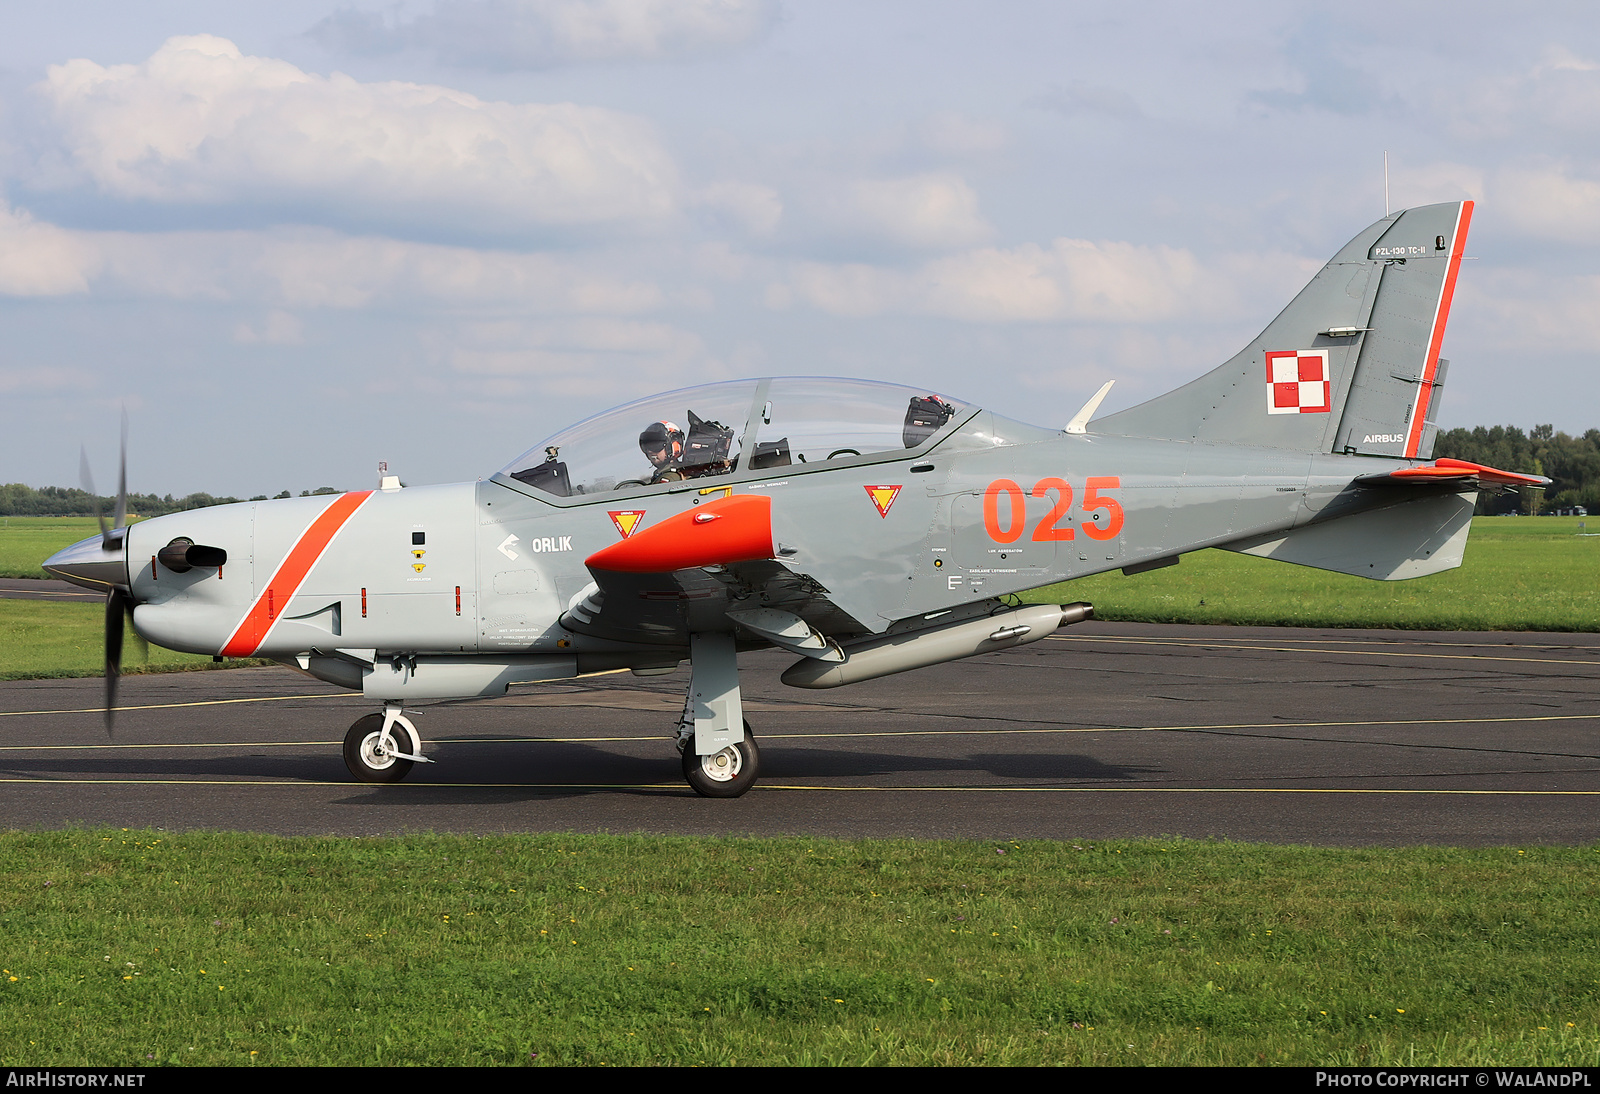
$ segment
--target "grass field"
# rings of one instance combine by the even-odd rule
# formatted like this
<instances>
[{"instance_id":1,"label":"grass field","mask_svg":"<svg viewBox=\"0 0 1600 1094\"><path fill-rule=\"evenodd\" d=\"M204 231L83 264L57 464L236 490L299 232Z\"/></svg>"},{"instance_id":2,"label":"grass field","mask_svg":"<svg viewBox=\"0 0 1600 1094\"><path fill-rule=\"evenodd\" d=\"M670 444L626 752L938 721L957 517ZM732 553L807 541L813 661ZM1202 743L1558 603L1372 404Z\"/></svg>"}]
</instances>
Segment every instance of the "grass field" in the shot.
<instances>
[{"instance_id":1,"label":"grass field","mask_svg":"<svg viewBox=\"0 0 1600 1094\"><path fill-rule=\"evenodd\" d=\"M0 842L0 1062L6 1065L277 1064L1488 1064L1600 1064L1600 915L1592 893L1599 848L1338 850L1175 841L1063 843L699 839L595 836L285 839L216 833L74 832L6 835Z\"/></svg>"},{"instance_id":2,"label":"grass field","mask_svg":"<svg viewBox=\"0 0 1600 1094\"><path fill-rule=\"evenodd\" d=\"M1580 536L1579 518L1475 517L1461 568L1410 581L1380 582L1210 549L1182 557L1180 565L1125 578L1120 572L1081 579L1024 595L1031 602L1087 600L1095 605L1097 618L1127 621L1255 625L1418 629L1600 631L1600 537ZM1584 522L1600 533L1600 518Z\"/></svg>"},{"instance_id":3,"label":"grass field","mask_svg":"<svg viewBox=\"0 0 1600 1094\"><path fill-rule=\"evenodd\" d=\"M41 562L57 551L96 533L100 529L95 518L0 517L0 577L21 578L45 578L49 576L40 566Z\"/></svg>"},{"instance_id":4,"label":"grass field","mask_svg":"<svg viewBox=\"0 0 1600 1094\"><path fill-rule=\"evenodd\" d=\"M0 679L61 678L103 675L105 609L101 603L59 603L17 600L0 600ZM171 651L151 645L145 653L130 635L124 646L124 673L184 671L268 663L257 659L214 665L210 657Z\"/></svg>"}]
</instances>

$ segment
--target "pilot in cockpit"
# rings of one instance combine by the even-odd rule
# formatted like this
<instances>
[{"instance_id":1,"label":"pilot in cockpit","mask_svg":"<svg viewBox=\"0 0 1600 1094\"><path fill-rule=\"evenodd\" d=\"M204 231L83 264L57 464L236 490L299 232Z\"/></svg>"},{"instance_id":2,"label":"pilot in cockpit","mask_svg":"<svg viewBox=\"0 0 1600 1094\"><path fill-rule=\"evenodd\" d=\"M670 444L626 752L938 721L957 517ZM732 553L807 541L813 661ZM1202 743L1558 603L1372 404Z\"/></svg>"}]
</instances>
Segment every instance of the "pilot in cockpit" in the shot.
<instances>
[{"instance_id":1,"label":"pilot in cockpit","mask_svg":"<svg viewBox=\"0 0 1600 1094\"><path fill-rule=\"evenodd\" d=\"M640 433L639 447L655 469L650 484L727 473L733 468L731 450L734 431L718 422L700 418L691 409L688 413L689 427L687 433L671 421L663 420L652 423Z\"/></svg>"},{"instance_id":2,"label":"pilot in cockpit","mask_svg":"<svg viewBox=\"0 0 1600 1094\"><path fill-rule=\"evenodd\" d=\"M639 447L654 468L651 483L680 479L685 477L679 466L683 455L685 434L676 424L666 420L650 423L639 435Z\"/></svg>"}]
</instances>

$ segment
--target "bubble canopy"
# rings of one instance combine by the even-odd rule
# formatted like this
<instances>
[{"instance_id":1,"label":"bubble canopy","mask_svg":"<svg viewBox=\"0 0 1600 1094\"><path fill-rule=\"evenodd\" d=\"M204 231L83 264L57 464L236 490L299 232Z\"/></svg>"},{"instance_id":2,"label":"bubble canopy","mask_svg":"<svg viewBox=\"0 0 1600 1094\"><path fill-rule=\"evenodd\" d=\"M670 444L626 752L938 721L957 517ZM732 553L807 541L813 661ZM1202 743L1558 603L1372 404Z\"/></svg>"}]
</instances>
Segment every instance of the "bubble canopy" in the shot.
<instances>
[{"instance_id":1,"label":"bubble canopy","mask_svg":"<svg viewBox=\"0 0 1600 1094\"><path fill-rule=\"evenodd\" d=\"M742 473L789 469L794 472L831 464L879 459L929 446L967 417L971 407L922 389L861 380L789 377L709 384L656 395L603 412L551 436L504 467L499 475L545 495L563 498L614 495L686 480L718 479Z\"/></svg>"}]
</instances>

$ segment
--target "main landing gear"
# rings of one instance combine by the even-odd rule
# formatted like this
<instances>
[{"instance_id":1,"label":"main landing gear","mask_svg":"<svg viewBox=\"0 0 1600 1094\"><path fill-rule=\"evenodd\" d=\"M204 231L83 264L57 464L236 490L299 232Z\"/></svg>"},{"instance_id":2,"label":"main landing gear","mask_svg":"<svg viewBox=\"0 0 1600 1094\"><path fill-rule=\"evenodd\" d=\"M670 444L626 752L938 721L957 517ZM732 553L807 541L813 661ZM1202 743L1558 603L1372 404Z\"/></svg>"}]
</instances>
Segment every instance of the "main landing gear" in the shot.
<instances>
[{"instance_id":1,"label":"main landing gear","mask_svg":"<svg viewBox=\"0 0 1600 1094\"><path fill-rule=\"evenodd\" d=\"M685 779L698 794L705 797L728 798L741 796L753 785L759 772L760 753L749 722L743 722L744 740L712 754L702 755L694 753L692 728L688 734L680 732L678 746L682 759L682 768Z\"/></svg>"},{"instance_id":2,"label":"main landing gear","mask_svg":"<svg viewBox=\"0 0 1600 1094\"><path fill-rule=\"evenodd\" d=\"M382 714L371 714L357 720L350 728L345 737L343 753L347 768L357 780L369 783L395 783L405 778L415 763L433 763L421 754L420 737L398 703L388 702Z\"/></svg>"}]
</instances>

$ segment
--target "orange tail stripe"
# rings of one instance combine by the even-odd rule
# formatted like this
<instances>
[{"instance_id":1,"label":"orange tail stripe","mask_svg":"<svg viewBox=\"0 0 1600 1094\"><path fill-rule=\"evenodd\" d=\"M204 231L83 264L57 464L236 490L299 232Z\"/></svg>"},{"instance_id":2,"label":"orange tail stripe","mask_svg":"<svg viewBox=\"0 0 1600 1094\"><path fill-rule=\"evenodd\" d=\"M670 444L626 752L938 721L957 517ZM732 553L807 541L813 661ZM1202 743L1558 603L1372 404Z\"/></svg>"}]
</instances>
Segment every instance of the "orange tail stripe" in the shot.
<instances>
[{"instance_id":1,"label":"orange tail stripe","mask_svg":"<svg viewBox=\"0 0 1600 1094\"><path fill-rule=\"evenodd\" d=\"M1414 457L1418 454L1428 406L1432 396L1442 344L1474 206L1473 201L1463 201L1451 243L1446 274L1438 303L1425 361L1425 366L1409 428L1405 456Z\"/></svg>"},{"instance_id":2,"label":"orange tail stripe","mask_svg":"<svg viewBox=\"0 0 1600 1094\"><path fill-rule=\"evenodd\" d=\"M344 493L317 517L294 545L233 635L220 651L224 657L249 657L259 648L274 623L272 605L277 602L287 605L335 535L373 491Z\"/></svg>"}]
</instances>

